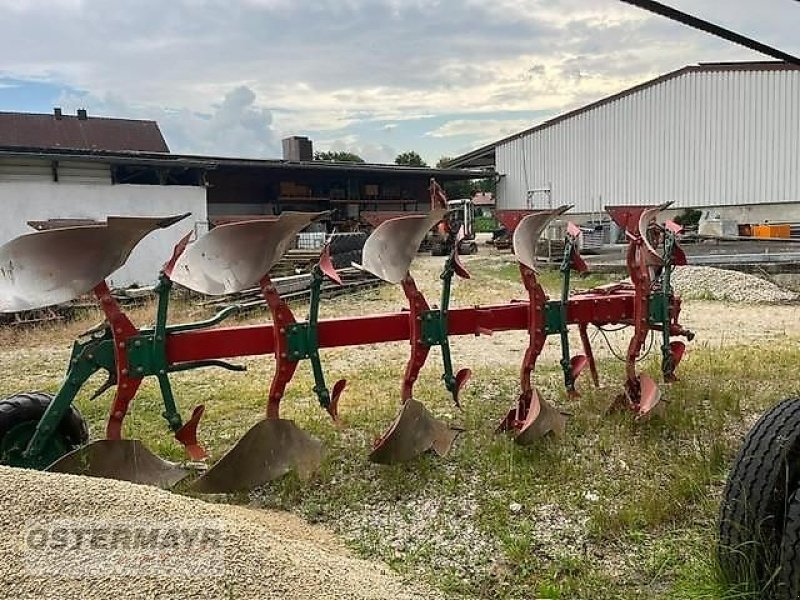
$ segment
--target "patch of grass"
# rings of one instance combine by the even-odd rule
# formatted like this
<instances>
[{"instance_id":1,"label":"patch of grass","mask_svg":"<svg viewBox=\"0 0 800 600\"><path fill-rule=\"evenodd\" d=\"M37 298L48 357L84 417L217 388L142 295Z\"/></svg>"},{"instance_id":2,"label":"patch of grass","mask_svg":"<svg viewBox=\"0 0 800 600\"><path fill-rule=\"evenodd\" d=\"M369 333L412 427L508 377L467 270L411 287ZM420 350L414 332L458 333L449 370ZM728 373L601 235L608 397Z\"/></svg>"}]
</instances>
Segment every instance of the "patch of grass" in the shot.
<instances>
[{"instance_id":1,"label":"patch of grass","mask_svg":"<svg viewBox=\"0 0 800 600\"><path fill-rule=\"evenodd\" d=\"M619 280L619 276L594 272L590 272L584 275L573 273L571 280L571 290L584 290ZM556 264L555 266L542 266L539 270L538 280L550 294L560 293L561 281L561 275ZM518 282L520 278L519 266L514 262L510 262L501 265L494 270L494 275L505 280Z\"/></svg>"},{"instance_id":2,"label":"patch of grass","mask_svg":"<svg viewBox=\"0 0 800 600\"><path fill-rule=\"evenodd\" d=\"M326 449L321 469L306 482L290 475L249 496L232 496L226 500L290 510L339 531L359 554L384 560L410 578L425 578L453 596L496 599L507 598L717 600L758 597L754 591L729 587L717 573L714 546L718 503L728 466L752 417L795 390L800 347L796 339L717 348L697 344L680 365L681 380L665 390L665 415L637 424L629 414L604 414L624 380L621 363L604 359L599 366L604 387L595 390L581 380L582 398L569 400L561 389L561 373L556 362L542 361L534 378L544 398L572 414L565 439L543 439L524 448L494 430L517 393L518 364L522 351L502 366L477 368L463 396L464 411L456 411L442 386L434 356L417 384L416 395L437 416L466 429L447 458L424 456L412 463L384 467L366 460L374 439L387 427L396 413L403 362L346 351L330 351L337 368L329 370L329 379L346 376L350 382L340 405L345 428L337 430L316 403L310 369L302 364L282 403L283 415L322 440ZM245 360L247 374L207 370L176 374L172 383L183 414L201 402L208 408L199 433L212 456L217 459L263 415L273 361L264 357ZM67 358L69 334L92 321L91 315L81 322L21 334L3 333L8 351L0 354L0 395L36 388L56 389ZM147 381L136 398L126 425L126 435L139 438L160 455L178 460L183 452L167 432L156 384ZM102 432L110 396L91 401L84 392L77 401L96 438ZM490 272L518 283L515 265L475 262L474 294L480 293L481 277ZM364 303L401 300L396 291L384 287L365 296ZM353 312L346 304L328 303L326 313ZM659 366L655 358L644 361L640 368L655 374ZM557 289L557 273L542 274L548 288ZM177 317L193 318L193 308L177 306ZM602 278L586 282L586 287L605 282ZM64 349L50 349L64 340Z\"/></svg>"}]
</instances>

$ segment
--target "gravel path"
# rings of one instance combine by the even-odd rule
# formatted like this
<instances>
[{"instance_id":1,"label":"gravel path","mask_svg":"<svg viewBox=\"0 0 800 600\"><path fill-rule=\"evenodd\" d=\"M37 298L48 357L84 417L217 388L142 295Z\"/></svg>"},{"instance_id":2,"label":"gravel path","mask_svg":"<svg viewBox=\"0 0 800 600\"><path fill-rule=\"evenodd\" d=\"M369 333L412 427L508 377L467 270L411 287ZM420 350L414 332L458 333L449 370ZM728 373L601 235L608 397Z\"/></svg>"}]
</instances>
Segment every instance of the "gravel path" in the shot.
<instances>
[{"instance_id":1,"label":"gravel path","mask_svg":"<svg viewBox=\"0 0 800 600\"><path fill-rule=\"evenodd\" d=\"M685 266L676 268L672 280L675 288L684 298L691 299L724 300L734 302L775 304L797 302L800 298L798 294L780 287L769 281L751 274L736 271L700 266Z\"/></svg>"},{"instance_id":2,"label":"gravel path","mask_svg":"<svg viewBox=\"0 0 800 600\"><path fill-rule=\"evenodd\" d=\"M206 599L334 598L407 600L439 597L434 592L420 588L413 590L382 564L354 559L328 531L306 524L291 515L209 503L144 486L121 482L0 467L0 554L4 558L0 570L0 598L121 599L179 598ZM191 547L170 545L168 538L138 546L126 535L136 528L160 528L164 532L198 532L201 525L205 533ZM67 537L57 538L55 532L68 532ZM123 566L134 572L125 576Z\"/></svg>"}]
</instances>

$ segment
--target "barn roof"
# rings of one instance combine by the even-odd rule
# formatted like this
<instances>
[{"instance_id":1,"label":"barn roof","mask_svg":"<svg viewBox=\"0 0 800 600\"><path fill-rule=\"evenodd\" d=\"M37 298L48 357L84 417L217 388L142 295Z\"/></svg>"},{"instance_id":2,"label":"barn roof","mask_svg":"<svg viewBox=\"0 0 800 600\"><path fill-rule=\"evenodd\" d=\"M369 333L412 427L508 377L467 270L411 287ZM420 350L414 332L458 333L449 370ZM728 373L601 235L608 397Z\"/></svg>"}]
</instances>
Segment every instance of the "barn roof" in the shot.
<instances>
[{"instance_id":1,"label":"barn roof","mask_svg":"<svg viewBox=\"0 0 800 600\"><path fill-rule=\"evenodd\" d=\"M53 114L39 114L8 112L0 112L0 148L10 149L19 148L35 148L42 149L87 151L168 153L169 149L156 121L121 119L87 116L83 110L79 116L65 115L56 110Z\"/></svg>"},{"instance_id":2,"label":"barn roof","mask_svg":"<svg viewBox=\"0 0 800 600\"><path fill-rule=\"evenodd\" d=\"M493 166L495 158L494 153L497 146L504 143L550 127L556 124L581 114L635 93L689 73L708 72L800 70L800 66L782 61L742 61L738 62L721 62L703 63L683 67L578 108L556 116L537 125L489 144L450 160L447 164L448 168L483 167Z\"/></svg>"}]
</instances>

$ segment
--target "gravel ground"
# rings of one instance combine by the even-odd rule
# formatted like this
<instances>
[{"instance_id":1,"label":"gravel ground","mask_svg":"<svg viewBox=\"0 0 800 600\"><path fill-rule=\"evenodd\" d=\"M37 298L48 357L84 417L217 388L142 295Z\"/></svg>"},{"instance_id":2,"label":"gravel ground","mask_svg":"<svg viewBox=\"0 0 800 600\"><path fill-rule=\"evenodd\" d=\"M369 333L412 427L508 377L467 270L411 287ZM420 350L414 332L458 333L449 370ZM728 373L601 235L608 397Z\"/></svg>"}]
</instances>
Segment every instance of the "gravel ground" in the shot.
<instances>
[{"instance_id":1,"label":"gravel ground","mask_svg":"<svg viewBox=\"0 0 800 600\"><path fill-rule=\"evenodd\" d=\"M1 551L6 558L0 585L10 598L54 597L69 598L143 597L250 598L432 598L431 592L411 593L384 565L352 559L328 531L309 526L290 515L208 504L129 484L72 478L0 468L3 503ZM225 524L223 573L220 577L146 578L40 578L27 574L20 522L50 520L55 517L137 518L148 516L220 519ZM427 554L465 580L486 577L501 583L508 568L495 540L476 526L475 483L466 478L452 495L441 497L427 493L423 484L418 494L400 498L370 498L358 509L337 514L336 531L357 544L375 542L384 561L403 560L412 554ZM704 267L681 267L674 274L675 287L686 299L681 321L699 336L688 348L700 345L720 346L800 334L797 306L779 305L796 301L798 296L756 276ZM546 557L571 559L583 552L586 544L585 515L565 514L556 504L528 505L507 501L502 506L532 529L536 552ZM390 364L401 370L408 353L408 342L324 351L323 359L330 377L346 376L352 380L341 406L344 414L367 401L374 390L362 388L356 373L361 367ZM524 332L507 332L488 337L463 336L452 340L455 365L478 368L517 367L528 339ZM59 377L63 361L54 357L51 339L11 340L0 353L0 386L13 390L22 354L31 371L24 376L44 387ZM491 278L491 272L514 261L510 256L481 257L484 272L471 281L459 281L454 288L454 305L501 302L525 296L520 282ZM406 305L398 286L385 286L358 296L360 313L395 311ZM418 284L433 304L438 295L440 258L420 257L413 268ZM272 361L263 357L245 359L252 376L263 380L271 374ZM353 313L353 299L322 305L326 317ZM555 339L548 343L539 364L555 368L560 355ZM628 340L628 330L608 335L618 354L623 352ZM593 343L599 360L611 354L599 335ZM428 372L441 369L437 348L428 359ZM397 380L384 383L387 394L396 394ZM604 385L620 385L601 372ZM573 350L581 348L576 337L572 337ZM768 309L752 303L773 303ZM56 352L66 356L68 345ZM585 501L595 502L594 494Z\"/></svg>"},{"instance_id":2,"label":"gravel ground","mask_svg":"<svg viewBox=\"0 0 800 600\"><path fill-rule=\"evenodd\" d=\"M419 496L404 498L399 501L368 501L356 511L344 511L337 521L336 529L345 539L363 545L366 539L374 542L387 560L404 559L411 555L425 554L434 557L437 569L445 569L454 573L465 582L487 573L500 555L499 543L492 536L480 530L476 524L476 514L479 504L474 490L461 487L457 493L440 497L430 497L422 491Z\"/></svg>"},{"instance_id":3,"label":"gravel ground","mask_svg":"<svg viewBox=\"0 0 800 600\"><path fill-rule=\"evenodd\" d=\"M784 289L771 282L751 274L729 270L700 266L685 266L676 268L672 280L675 288L684 298L691 299L722 300L735 302L776 304L797 302L800 297L797 293Z\"/></svg>"},{"instance_id":4,"label":"gravel ground","mask_svg":"<svg viewBox=\"0 0 800 600\"><path fill-rule=\"evenodd\" d=\"M215 599L324 598L412 600L439 597L430 590L406 585L383 564L354 559L328 531L306 524L290 515L208 503L152 488L121 482L0 467L0 553L3 559L0 571L0 598L120 599L171 598ZM167 532L196 532L202 524L205 537L190 547L162 537L158 542L138 546L124 535L135 528L158 527ZM70 532L59 540L54 532ZM48 537L41 532L51 526Z\"/></svg>"}]
</instances>

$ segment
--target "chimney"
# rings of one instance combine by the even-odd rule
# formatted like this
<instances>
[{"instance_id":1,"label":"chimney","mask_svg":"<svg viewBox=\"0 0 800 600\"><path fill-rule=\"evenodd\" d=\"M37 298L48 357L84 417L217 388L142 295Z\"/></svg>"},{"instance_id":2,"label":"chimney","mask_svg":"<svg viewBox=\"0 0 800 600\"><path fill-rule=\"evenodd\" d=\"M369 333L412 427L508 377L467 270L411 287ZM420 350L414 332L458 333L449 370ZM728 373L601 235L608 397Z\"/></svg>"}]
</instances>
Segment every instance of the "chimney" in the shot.
<instances>
[{"instance_id":1,"label":"chimney","mask_svg":"<svg viewBox=\"0 0 800 600\"><path fill-rule=\"evenodd\" d=\"M292 136L282 140L283 154L283 159L290 161L313 161L313 147L310 139L303 136Z\"/></svg>"},{"instance_id":2,"label":"chimney","mask_svg":"<svg viewBox=\"0 0 800 600\"><path fill-rule=\"evenodd\" d=\"M78 120L87 120L88 118L86 109L78 109L77 112L77 116Z\"/></svg>"},{"instance_id":3,"label":"chimney","mask_svg":"<svg viewBox=\"0 0 800 600\"><path fill-rule=\"evenodd\" d=\"M55 107L54 110L54 118L57 120L62 120L62 109L59 107Z\"/></svg>"}]
</instances>

